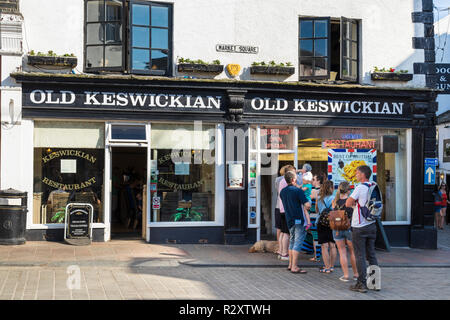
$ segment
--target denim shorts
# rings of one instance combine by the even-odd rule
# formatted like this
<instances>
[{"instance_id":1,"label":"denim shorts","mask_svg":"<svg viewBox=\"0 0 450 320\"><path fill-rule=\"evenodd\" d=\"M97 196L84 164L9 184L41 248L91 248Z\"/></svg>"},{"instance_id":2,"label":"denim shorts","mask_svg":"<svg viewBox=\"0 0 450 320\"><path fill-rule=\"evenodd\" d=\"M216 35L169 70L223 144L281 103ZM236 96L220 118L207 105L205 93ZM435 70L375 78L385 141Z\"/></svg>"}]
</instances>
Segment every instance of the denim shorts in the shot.
<instances>
[{"instance_id":1,"label":"denim shorts","mask_svg":"<svg viewBox=\"0 0 450 320\"><path fill-rule=\"evenodd\" d=\"M435 204L435 212L437 213L441 212L439 211L444 207L442 206L436 206Z\"/></svg>"},{"instance_id":2,"label":"denim shorts","mask_svg":"<svg viewBox=\"0 0 450 320\"><path fill-rule=\"evenodd\" d=\"M289 250L294 250L300 252L301 250L302 245L306 237L307 231L306 233L305 227L304 225L296 224L289 229L290 233Z\"/></svg>"},{"instance_id":3,"label":"denim shorts","mask_svg":"<svg viewBox=\"0 0 450 320\"><path fill-rule=\"evenodd\" d=\"M341 231L334 230L332 231L333 237L334 240L336 241L345 240L352 241L352 234L351 229L347 229L349 230L343 230L345 231L339 230Z\"/></svg>"}]
</instances>

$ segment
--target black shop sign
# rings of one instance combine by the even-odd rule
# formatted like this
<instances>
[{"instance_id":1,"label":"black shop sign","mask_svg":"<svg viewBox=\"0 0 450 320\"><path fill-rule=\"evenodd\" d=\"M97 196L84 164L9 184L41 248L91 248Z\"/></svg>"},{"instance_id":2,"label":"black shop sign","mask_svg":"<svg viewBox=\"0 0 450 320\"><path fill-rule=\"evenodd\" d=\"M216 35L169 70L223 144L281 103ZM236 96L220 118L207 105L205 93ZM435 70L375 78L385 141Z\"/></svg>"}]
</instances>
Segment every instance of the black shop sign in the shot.
<instances>
[{"instance_id":1,"label":"black shop sign","mask_svg":"<svg viewBox=\"0 0 450 320\"><path fill-rule=\"evenodd\" d=\"M65 241L71 244L78 245L86 245L91 243L92 239L93 208L91 204L79 203L71 203L66 206L65 231Z\"/></svg>"},{"instance_id":2,"label":"black shop sign","mask_svg":"<svg viewBox=\"0 0 450 320\"><path fill-rule=\"evenodd\" d=\"M436 79L436 89L440 90L444 91L439 93L450 94L450 64L435 64Z\"/></svg>"}]
</instances>

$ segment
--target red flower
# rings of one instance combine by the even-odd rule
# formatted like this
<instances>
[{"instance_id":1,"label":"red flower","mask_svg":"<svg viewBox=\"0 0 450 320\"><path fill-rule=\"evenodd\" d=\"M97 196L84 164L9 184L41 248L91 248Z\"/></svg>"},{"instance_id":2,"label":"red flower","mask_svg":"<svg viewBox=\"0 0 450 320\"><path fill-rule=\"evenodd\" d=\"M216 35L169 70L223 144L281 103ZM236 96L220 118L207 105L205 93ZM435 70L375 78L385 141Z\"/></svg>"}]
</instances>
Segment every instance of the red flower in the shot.
<instances>
[{"instance_id":1,"label":"red flower","mask_svg":"<svg viewBox=\"0 0 450 320\"><path fill-rule=\"evenodd\" d=\"M391 69L388 71L393 72L396 70L394 68L389 68Z\"/></svg>"}]
</instances>

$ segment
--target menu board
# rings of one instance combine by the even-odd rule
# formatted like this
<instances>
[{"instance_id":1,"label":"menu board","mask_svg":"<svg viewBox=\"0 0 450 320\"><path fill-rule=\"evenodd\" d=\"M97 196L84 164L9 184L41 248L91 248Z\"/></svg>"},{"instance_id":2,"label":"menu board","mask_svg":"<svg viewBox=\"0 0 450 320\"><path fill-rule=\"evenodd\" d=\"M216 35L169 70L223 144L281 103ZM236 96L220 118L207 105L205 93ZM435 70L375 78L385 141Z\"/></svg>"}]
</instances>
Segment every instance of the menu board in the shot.
<instances>
[{"instance_id":1,"label":"menu board","mask_svg":"<svg viewBox=\"0 0 450 320\"><path fill-rule=\"evenodd\" d=\"M91 242L92 234L92 220L93 208L91 204L75 203L71 203L66 206L65 233L65 238L66 242L77 245L85 244L89 244Z\"/></svg>"}]
</instances>

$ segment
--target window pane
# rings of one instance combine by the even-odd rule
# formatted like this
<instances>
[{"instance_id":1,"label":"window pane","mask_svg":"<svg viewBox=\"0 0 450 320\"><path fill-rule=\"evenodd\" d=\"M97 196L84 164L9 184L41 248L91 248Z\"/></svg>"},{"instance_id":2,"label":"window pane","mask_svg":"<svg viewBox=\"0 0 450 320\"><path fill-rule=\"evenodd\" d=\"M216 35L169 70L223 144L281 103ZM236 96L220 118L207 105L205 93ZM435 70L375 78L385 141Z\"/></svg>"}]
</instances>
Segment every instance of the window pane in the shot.
<instances>
[{"instance_id":1,"label":"window pane","mask_svg":"<svg viewBox=\"0 0 450 320\"><path fill-rule=\"evenodd\" d=\"M313 36L313 25L312 21L308 20L303 20L301 21L300 22L300 37L303 38L312 38Z\"/></svg>"},{"instance_id":2,"label":"window pane","mask_svg":"<svg viewBox=\"0 0 450 320\"><path fill-rule=\"evenodd\" d=\"M151 47L154 48L168 49L168 31L169 30L165 29L152 28L152 35L151 33L152 39L152 43Z\"/></svg>"},{"instance_id":3,"label":"window pane","mask_svg":"<svg viewBox=\"0 0 450 320\"><path fill-rule=\"evenodd\" d=\"M328 22L323 20L318 20L314 22L315 29L314 36L315 37L327 37L328 33L327 25L328 27Z\"/></svg>"},{"instance_id":4,"label":"window pane","mask_svg":"<svg viewBox=\"0 0 450 320\"><path fill-rule=\"evenodd\" d=\"M121 24L117 23L107 23L106 26L106 43L122 42L122 29Z\"/></svg>"},{"instance_id":5,"label":"window pane","mask_svg":"<svg viewBox=\"0 0 450 320\"><path fill-rule=\"evenodd\" d=\"M342 42L342 55L345 57L349 57L349 52L348 41L344 40Z\"/></svg>"},{"instance_id":6,"label":"window pane","mask_svg":"<svg viewBox=\"0 0 450 320\"><path fill-rule=\"evenodd\" d=\"M151 216L152 222L164 221L169 222L214 221L215 176L214 126L202 124L201 131L195 131L194 124L152 124L151 137L152 157L153 163L151 180L157 182L156 194L161 200L161 205L157 214Z\"/></svg>"},{"instance_id":7,"label":"window pane","mask_svg":"<svg viewBox=\"0 0 450 320\"><path fill-rule=\"evenodd\" d=\"M149 50L137 49L133 49L132 54L132 69L139 70L148 70L149 68L149 63L150 57Z\"/></svg>"},{"instance_id":8,"label":"window pane","mask_svg":"<svg viewBox=\"0 0 450 320\"><path fill-rule=\"evenodd\" d=\"M342 64L342 76L344 76L348 77L350 73L349 72L350 67L349 62L349 60L347 59L343 59Z\"/></svg>"},{"instance_id":9,"label":"window pane","mask_svg":"<svg viewBox=\"0 0 450 320\"><path fill-rule=\"evenodd\" d=\"M313 75L312 62L313 61L312 58L302 58L300 61L300 76L311 76Z\"/></svg>"},{"instance_id":10,"label":"window pane","mask_svg":"<svg viewBox=\"0 0 450 320\"><path fill-rule=\"evenodd\" d=\"M118 67L122 66L122 46L106 46L105 49L105 67Z\"/></svg>"},{"instance_id":11,"label":"window pane","mask_svg":"<svg viewBox=\"0 0 450 320\"><path fill-rule=\"evenodd\" d=\"M116 0L109 0L111 1L106 1L106 20L108 21L117 20L121 20L122 8L122 1Z\"/></svg>"},{"instance_id":12,"label":"window pane","mask_svg":"<svg viewBox=\"0 0 450 320\"><path fill-rule=\"evenodd\" d=\"M169 9L166 7L152 6L151 11L151 22L152 26L167 27L169 26L168 20L169 18L169 13L168 15Z\"/></svg>"},{"instance_id":13,"label":"window pane","mask_svg":"<svg viewBox=\"0 0 450 320\"><path fill-rule=\"evenodd\" d=\"M167 70L167 66L168 64L167 62L168 58L167 54L164 53L159 50L152 50L151 53L152 62L152 66L151 69L154 70Z\"/></svg>"},{"instance_id":14,"label":"window pane","mask_svg":"<svg viewBox=\"0 0 450 320\"><path fill-rule=\"evenodd\" d=\"M150 38L149 30L151 29L144 27L133 27L132 30L132 40L133 38L132 45L134 47L140 47L149 48L150 46L150 41L149 36Z\"/></svg>"},{"instance_id":15,"label":"window pane","mask_svg":"<svg viewBox=\"0 0 450 320\"><path fill-rule=\"evenodd\" d=\"M352 68L351 69L351 77L356 78L357 76L357 71L358 71L357 67L357 63L356 61L352 61L351 64Z\"/></svg>"},{"instance_id":16,"label":"window pane","mask_svg":"<svg viewBox=\"0 0 450 320\"><path fill-rule=\"evenodd\" d=\"M149 14L150 10L149 9L150 7L146 5L139 5L135 4L133 5L132 6L132 24L139 25L149 25L150 23L150 16Z\"/></svg>"},{"instance_id":17,"label":"window pane","mask_svg":"<svg viewBox=\"0 0 450 320\"><path fill-rule=\"evenodd\" d=\"M103 67L103 46L90 46L86 48L86 67L90 68Z\"/></svg>"},{"instance_id":18,"label":"window pane","mask_svg":"<svg viewBox=\"0 0 450 320\"><path fill-rule=\"evenodd\" d=\"M351 34L352 35L351 39L356 41L357 39L357 23L352 23L351 26L352 29Z\"/></svg>"},{"instance_id":19,"label":"window pane","mask_svg":"<svg viewBox=\"0 0 450 320\"><path fill-rule=\"evenodd\" d=\"M103 197L104 145L104 123L72 122L59 122L53 121L49 122L35 121L34 138L35 142L34 155L33 219L33 223L38 224L64 223L64 208L68 202L77 202L90 203L94 209L93 222L103 222ZM77 139L72 138L77 135Z\"/></svg>"},{"instance_id":20,"label":"window pane","mask_svg":"<svg viewBox=\"0 0 450 320\"><path fill-rule=\"evenodd\" d=\"M357 58L357 43L355 42L351 42L352 50L352 58L355 59Z\"/></svg>"},{"instance_id":21,"label":"window pane","mask_svg":"<svg viewBox=\"0 0 450 320\"><path fill-rule=\"evenodd\" d=\"M146 130L145 126L122 125L111 125L111 138L115 140L117 139L124 140L146 140Z\"/></svg>"},{"instance_id":22,"label":"window pane","mask_svg":"<svg viewBox=\"0 0 450 320\"><path fill-rule=\"evenodd\" d=\"M320 39L318 40L314 40L314 55L317 56L327 56L327 51L328 53L327 47L327 43L329 42L325 39Z\"/></svg>"},{"instance_id":23,"label":"window pane","mask_svg":"<svg viewBox=\"0 0 450 320\"><path fill-rule=\"evenodd\" d=\"M103 24L99 23L93 23L91 24L87 24L87 28L86 41L87 44L103 44L104 38Z\"/></svg>"},{"instance_id":24,"label":"window pane","mask_svg":"<svg viewBox=\"0 0 450 320\"><path fill-rule=\"evenodd\" d=\"M300 56L313 56L313 40L300 40Z\"/></svg>"},{"instance_id":25,"label":"window pane","mask_svg":"<svg viewBox=\"0 0 450 320\"><path fill-rule=\"evenodd\" d=\"M349 31L348 28L348 23L345 21L343 21L342 25L341 23L342 29L342 35L344 38L348 38Z\"/></svg>"},{"instance_id":26,"label":"window pane","mask_svg":"<svg viewBox=\"0 0 450 320\"><path fill-rule=\"evenodd\" d=\"M315 60L314 75L317 76L325 76L328 74L328 70L327 59L321 58L316 58Z\"/></svg>"},{"instance_id":27,"label":"window pane","mask_svg":"<svg viewBox=\"0 0 450 320\"><path fill-rule=\"evenodd\" d=\"M88 1L87 4L87 21L90 22L100 21L104 21L104 1L102 0L97 0L95 1Z\"/></svg>"}]
</instances>

